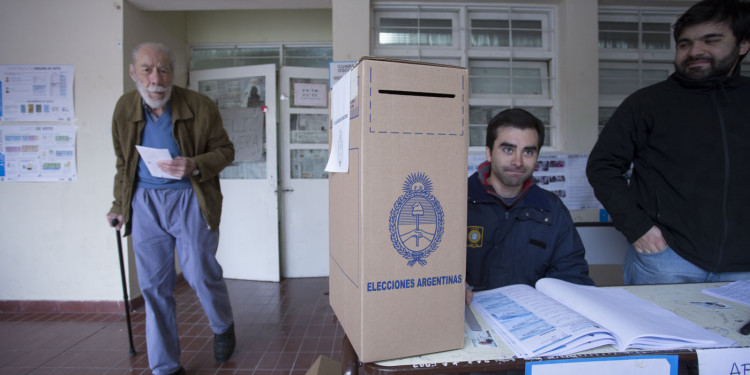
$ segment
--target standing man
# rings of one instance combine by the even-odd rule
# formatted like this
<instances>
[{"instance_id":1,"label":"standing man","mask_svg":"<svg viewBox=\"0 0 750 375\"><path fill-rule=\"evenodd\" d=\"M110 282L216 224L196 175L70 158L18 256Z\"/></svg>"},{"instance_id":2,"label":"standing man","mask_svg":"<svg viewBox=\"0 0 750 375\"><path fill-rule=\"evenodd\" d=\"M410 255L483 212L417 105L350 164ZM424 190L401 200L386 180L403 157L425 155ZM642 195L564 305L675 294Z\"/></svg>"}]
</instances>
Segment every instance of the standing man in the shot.
<instances>
[{"instance_id":1,"label":"standing man","mask_svg":"<svg viewBox=\"0 0 750 375\"><path fill-rule=\"evenodd\" d=\"M750 207L750 195L746 190L750 180L750 78L740 76L740 62L750 47L747 6L736 0L705 0L694 5L679 18L674 26L676 49L674 64L676 71L667 80L637 91L624 101L605 126L589 157L587 175L597 197L610 214L616 227L633 244L626 255L623 278L627 284L647 284L724 281L750 278L750 218L747 214ZM629 183L624 175L633 163L633 172Z\"/></svg>"},{"instance_id":2,"label":"standing man","mask_svg":"<svg viewBox=\"0 0 750 375\"><path fill-rule=\"evenodd\" d=\"M150 366L154 375L186 373L180 363L180 350L174 293L176 278L174 263L175 245L184 276L199 298L214 333L214 353L216 361L222 363L229 359L235 348L234 322L229 297L220 266L215 257L218 245L222 198L219 181L219 172L234 160L234 148L225 130L217 107L210 99L196 92L173 86L174 57L164 45L144 42L133 50L130 75L138 88L120 97L114 111L112 129L114 148L117 159L114 183L114 202L106 218L111 225L115 219L117 230L125 225L125 236L131 233L140 287L145 301L147 347ZM174 178L153 177L136 149L136 145L169 150L173 160L158 161L157 167Z\"/></svg>"},{"instance_id":3,"label":"standing man","mask_svg":"<svg viewBox=\"0 0 750 375\"><path fill-rule=\"evenodd\" d=\"M470 289L479 290L490 289L513 284L523 284L534 285L540 278L551 277L579 284L594 285L589 276L584 247L574 226L571 215L558 196L537 186L533 181L532 176L544 139L544 126L540 120L525 110L516 108L503 111L494 117L488 125L486 140L486 161L478 167L478 171L468 178L467 272L466 277ZM471 292L467 292L467 302L471 302Z\"/></svg>"}]
</instances>

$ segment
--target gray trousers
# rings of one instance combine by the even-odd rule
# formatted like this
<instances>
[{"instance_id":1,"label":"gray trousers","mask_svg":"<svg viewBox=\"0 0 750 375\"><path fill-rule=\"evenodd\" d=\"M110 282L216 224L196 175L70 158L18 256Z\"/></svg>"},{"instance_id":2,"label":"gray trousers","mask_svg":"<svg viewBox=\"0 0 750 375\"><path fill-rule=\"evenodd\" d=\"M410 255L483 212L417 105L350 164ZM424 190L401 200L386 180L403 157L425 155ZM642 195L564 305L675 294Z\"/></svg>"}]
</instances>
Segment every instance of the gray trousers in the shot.
<instances>
[{"instance_id":1,"label":"gray trousers","mask_svg":"<svg viewBox=\"0 0 750 375\"><path fill-rule=\"evenodd\" d=\"M149 363L154 375L169 374L180 369L180 350L175 299L174 294L176 275L174 254L176 249L184 277L195 292L208 318L213 333L223 333L232 325L233 319L230 302L221 267L215 257L218 248L219 232L209 230L198 204L193 189L149 189L137 188L133 196L132 238L140 289L144 298L146 314L146 334Z\"/></svg>"}]
</instances>

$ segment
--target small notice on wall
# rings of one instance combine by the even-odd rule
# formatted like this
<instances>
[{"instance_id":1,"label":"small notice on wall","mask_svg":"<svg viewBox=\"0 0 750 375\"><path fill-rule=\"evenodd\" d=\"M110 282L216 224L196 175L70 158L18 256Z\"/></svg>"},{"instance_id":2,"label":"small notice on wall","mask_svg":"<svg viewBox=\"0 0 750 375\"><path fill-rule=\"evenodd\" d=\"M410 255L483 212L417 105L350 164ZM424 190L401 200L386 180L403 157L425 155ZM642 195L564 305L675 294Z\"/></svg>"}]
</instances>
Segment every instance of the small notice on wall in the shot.
<instances>
[{"instance_id":1,"label":"small notice on wall","mask_svg":"<svg viewBox=\"0 0 750 375\"><path fill-rule=\"evenodd\" d=\"M328 107L327 98L328 97L327 86L324 84L302 83L294 83L294 106Z\"/></svg>"},{"instance_id":2,"label":"small notice on wall","mask_svg":"<svg viewBox=\"0 0 750 375\"><path fill-rule=\"evenodd\" d=\"M586 166L589 154L540 154L533 176L536 180L537 185L558 195L569 210L597 209L602 207L594 195L593 189L589 183L585 173Z\"/></svg>"}]
</instances>

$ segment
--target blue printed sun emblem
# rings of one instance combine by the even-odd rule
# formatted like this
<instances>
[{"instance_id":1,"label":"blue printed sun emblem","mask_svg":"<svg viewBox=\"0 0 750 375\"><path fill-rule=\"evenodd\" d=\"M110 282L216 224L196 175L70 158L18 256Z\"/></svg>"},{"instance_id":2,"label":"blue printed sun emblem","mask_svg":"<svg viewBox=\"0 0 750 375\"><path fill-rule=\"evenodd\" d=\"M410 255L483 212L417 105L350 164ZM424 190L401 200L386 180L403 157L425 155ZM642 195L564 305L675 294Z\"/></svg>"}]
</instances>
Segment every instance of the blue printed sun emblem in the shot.
<instances>
[{"instance_id":1,"label":"blue printed sun emblem","mask_svg":"<svg viewBox=\"0 0 750 375\"><path fill-rule=\"evenodd\" d=\"M444 230L444 216L442 208L439 202L432 194L433 188L432 183L425 173L411 173L404 182L402 188L404 192L395 203L390 215L389 228L392 242L394 247L400 255L409 260L407 263L410 267L417 263L423 266L427 263L426 258L437 249L441 241Z\"/></svg>"}]
</instances>

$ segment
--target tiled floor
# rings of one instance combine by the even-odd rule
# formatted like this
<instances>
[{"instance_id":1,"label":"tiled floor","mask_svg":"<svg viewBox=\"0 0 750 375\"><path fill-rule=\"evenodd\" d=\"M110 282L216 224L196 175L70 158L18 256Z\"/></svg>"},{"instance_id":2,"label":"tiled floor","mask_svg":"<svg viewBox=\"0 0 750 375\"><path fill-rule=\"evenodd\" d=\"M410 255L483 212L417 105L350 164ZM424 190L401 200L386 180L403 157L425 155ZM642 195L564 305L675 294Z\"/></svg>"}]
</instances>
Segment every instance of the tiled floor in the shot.
<instances>
[{"instance_id":1,"label":"tiled floor","mask_svg":"<svg viewBox=\"0 0 750 375\"><path fill-rule=\"evenodd\" d=\"M178 284L176 294L182 353L181 360L189 375L218 375L241 374L272 375L303 375L321 354L340 361L343 332L329 304L327 278L305 278L301 279L286 279L279 283L227 280L233 306L238 343L234 355L227 363L220 365L213 360L213 335L194 292L184 281ZM151 374L146 355L144 312L141 308L131 314L134 342L137 354L130 358L125 314L27 313L0 313L0 375L26 374L40 375L57 374Z\"/></svg>"}]
</instances>

